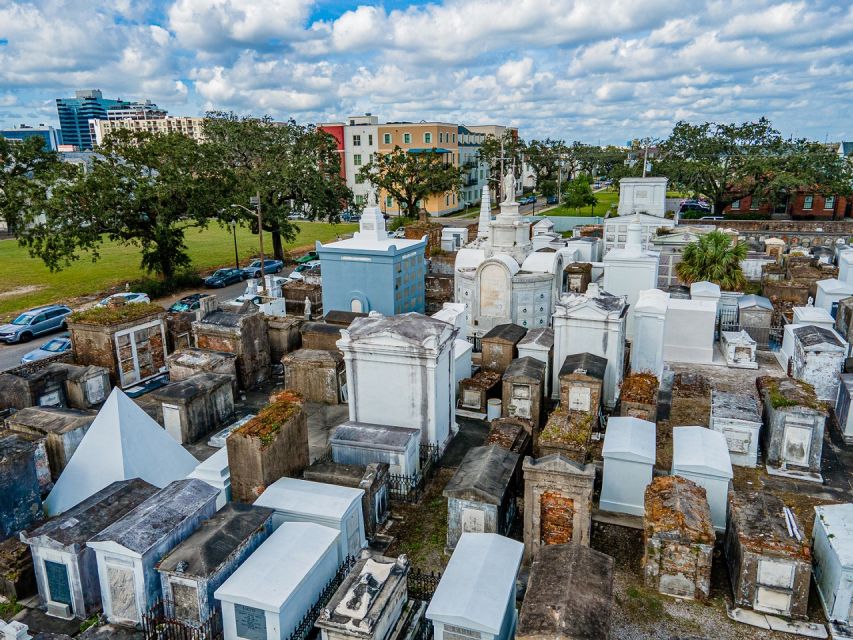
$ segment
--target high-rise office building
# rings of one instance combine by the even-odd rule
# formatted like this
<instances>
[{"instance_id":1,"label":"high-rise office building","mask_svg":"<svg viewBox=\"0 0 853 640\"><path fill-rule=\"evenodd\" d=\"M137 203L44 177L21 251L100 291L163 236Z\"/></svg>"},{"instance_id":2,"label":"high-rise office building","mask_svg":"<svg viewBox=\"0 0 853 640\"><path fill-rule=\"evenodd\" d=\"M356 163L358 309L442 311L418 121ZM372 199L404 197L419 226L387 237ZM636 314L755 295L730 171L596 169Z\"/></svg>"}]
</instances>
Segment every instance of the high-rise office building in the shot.
<instances>
[{"instance_id":1,"label":"high-rise office building","mask_svg":"<svg viewBox=\"0 0 853 640\"><path fill-rule=\"evenodd\" d=\"M108 120L111 113L135 113L146 112L167 113L149 102L138 103L116 99L104 99L101 90L85 90L75 92L75 98L60 98L56 100L59 120L63 138L63 144L73 145L81 150L89 150L93 148L92 132L89 124L89 120Z\"/></svg>"},{"instance_id":2,"label":"high-rise office building","mask_svg":"<svg viewBox=\"0 0 853 640\"><path fill-rule=\"evenodd\" d=\"M18 127L0 130L0 138L4 138L8 140L21 141L34 137L40 137L44 139L44 149L52 151L57 151L62 141L60 131L51 126L42 124L35 126L28 126L23 124Z\"/></svg>"}]
</instances>

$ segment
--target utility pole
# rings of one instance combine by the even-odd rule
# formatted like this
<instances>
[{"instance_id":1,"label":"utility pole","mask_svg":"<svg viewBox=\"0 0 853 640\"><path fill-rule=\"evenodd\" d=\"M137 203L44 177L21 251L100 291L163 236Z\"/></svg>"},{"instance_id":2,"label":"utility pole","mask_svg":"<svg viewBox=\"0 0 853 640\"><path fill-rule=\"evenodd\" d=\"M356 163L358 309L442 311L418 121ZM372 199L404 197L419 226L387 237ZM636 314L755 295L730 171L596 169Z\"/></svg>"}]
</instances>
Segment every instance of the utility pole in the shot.
<instances>
[{"instance_id":1,"label":"utility pole","mask_svg":"<svg viewBox=\"0 0 853 640\"><path fill-rule=\"evenodd\" d=\"M255 197L250 198L250 204L254 204L256 208L258 224L259 234L260 262L260 275L262 283L265 283L265 261L263 237L263 231L262 214L260 194L258 190Z\"/></svg>"},{"instance_id":2,"label":"utility pole","mask_svg":"<svg viewBox=\"0 0 853 640\"><path fill-rule=\"evenodd\" d=\"M645 178L646 176L648 161L648 156L649 144L647 143L645 147L644 159L643 164L643 172L642 177Z\"/></svg>"}]
</instances>

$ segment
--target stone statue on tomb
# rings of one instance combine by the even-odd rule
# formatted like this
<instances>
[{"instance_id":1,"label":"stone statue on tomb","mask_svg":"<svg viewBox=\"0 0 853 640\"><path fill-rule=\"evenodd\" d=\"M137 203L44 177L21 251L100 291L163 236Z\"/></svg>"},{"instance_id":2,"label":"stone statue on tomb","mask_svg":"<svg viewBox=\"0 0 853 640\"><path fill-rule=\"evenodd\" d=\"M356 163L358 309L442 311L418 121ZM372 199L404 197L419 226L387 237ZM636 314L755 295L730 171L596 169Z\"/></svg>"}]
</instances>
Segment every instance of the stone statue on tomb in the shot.
<instances>
[{"instance_id":1,"label":"stone statue on tomb","mask_svg":"<svg viewBox=\"0 0 853 640\"><path fill-rule=\"evenodd\" d=\"M515 187L516 183L513 170L510 168L505 175L503 179L503 189L504 195L503 202L511 203L515 201Z\"/></svg>"},{"instance_id":2,"label":"stone statue on tomb","mask_svg":"<svg viewBox=\"0 0 853 640\"><path fill-rule=\"evenodd\" d=\"M808 297L807 306L810 307L814 306L814 298L810 296Z\"/></svg>"},{"instance_id":3,"label":"stone statue on tomb","mask_svg":"<svg viewBox=\"0 0 853 640\"><path fill-rule=\"evenodd\" d=\"M311 303L310 299L306 296L304 303L304 318L307 320L311 320Z\"/></svg>"},{"instance_id":4,"label":"stone statue on tomb","mask_svg":"<svg viewBox=\"0 0 853 640\"><path fill-rule=\"evenodd\" d=\"M367 207L373 207L377 206L377 202L376 189L375 185L371 184L368 186L367 201Z\"/></svg>"}]
</instances>

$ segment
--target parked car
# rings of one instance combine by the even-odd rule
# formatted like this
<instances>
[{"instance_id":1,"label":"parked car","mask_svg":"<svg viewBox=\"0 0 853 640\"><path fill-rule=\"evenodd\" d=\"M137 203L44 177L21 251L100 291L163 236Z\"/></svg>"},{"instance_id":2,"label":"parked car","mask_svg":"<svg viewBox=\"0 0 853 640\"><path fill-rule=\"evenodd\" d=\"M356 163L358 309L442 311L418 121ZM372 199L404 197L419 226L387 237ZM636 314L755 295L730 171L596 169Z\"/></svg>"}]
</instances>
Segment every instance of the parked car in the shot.
<instances>
[{"instance_id":1,"label":"parked car","mask_svg":"<svg viewBox=\"0 0 853 640\"><path fill-rule=\"evenodd\" d=\"M546 200L546 203L550 205L558 204L559 201L557 196L555 195L551 195L553 196L548 196Z\"/></svg>"},{"instance_id":2,"label":"parked car","mask_svg":"<svg viewBox=\"0 0 853 640\"><path fill-rule=\"evenodd\" d=\"M391 237L395 238L399 238L401 239L405 238L405 230L402 226L391 233Z\"/></svg>"},{"instance_id":3,"label":"parked car","mask_svg":"<svg viewBox=\"0 0 853 640\"><path fill-rule=\"evenodd\" d=\"M315 260L310 262L309 262L298 265L288 276L288 280L301 280L304 278L302 273L320 265L320 260Z\"/></svg>"},{"instance_id":4,"label":"parked car","mask_svg":"<svg viewBox=\"0 0 853 640\"><path fill-rule=\"evenodd\" d=\"M288 221L289 220L307 220L307 216L303 213L297 212L293 212L287 216Z\"/></svg>"},{"instance_id":5,"label":"parked car","mask_svg":"<svg viewBox=\"0 0 853 640\"><path fill-rule=\"evenodd\" d=\"M261 274L261 260L255 260L246 267L242 269L245 278L258 278ZM279 273L284 266L282 261L271 259L264 259L264 275Z\"/></svg>"},{"instance_id":6,"label":"parked car","mask_svg":"<svg viewBox=\"0 0 853 640\"><path fill-rule=\"evenodd\" d=\"M724 220L724 216L702 216L699 220L717 221Z\"/></svg>"},{"instance_id":7,"label":"parked car","mask_svg":"<svg viewBox=\"0 0 853 640\"><path fill-rule=\"evenodd\" d=\"M223 268L217 270L211 275L203 280L206 287L220 288L232 284L242 282L246 277L243 270L232 268Z\"/></svg>"},{"instance_id":8,"label":"parked car","mask_svg":"<svg viewBox=\"0 0 853 640\"><path fill-rule=\"evenodd\" d=\"M697 202L686 202L681 205L679 209L679 213L684 213L692 211L705 212L709 212L712 208L708 205L703 203Z\"/></svg>"},{"instance_id":9,"label":"parked car","mask_svg":"<svg viewBox=\"0 0 853 640\"><path fill-rule=\"evenodd\" d=\"M195 293L184 297L174 303L169 307L168 311L173 312L186 312L198 310L200 307L200 300L208 294L200 293Z\"/></svg>"},{"instance_id":10,"label":"parked car","mask_svg":"<svg viewBox=\"0 0 853 640\"><path fill-rule=\"evenodd\" d=\"M43 344L36 349L25 354L21 359L21 364L38 361L46 358L70 351L72 347L71 340L66 336L54 338Z\"/></svg>"},{"instance_id":11,"label":"parked car","mask_svg":"<svg viewBox=\"0 0 853 640\"><path fill-rule=\"evenodd\" d=\"M534 195L530 195L519 200L519 204L525 205L529 204L533 204L537 202L537 197Z\"/></svg>"},{"instance_id":12,"label":"parked car","mask_svg":"<svg viewBox=\"0 0 853 640\"><path fill-rule=\"evenodd\" d=\"M66 318L72 311L69 307L62 305L48 305L29 310L21 314L8 324L0 325L0 340L9 343L27 342L36 336L67 328Z\"/></svg>"},{"instance_id":13,"label":"parked car","mask_svg":"<svg viewBox=\"0 0 853 640\"><path fill-rule=\"evenodd\" d=\"M315 261L319 259L318 253L315 251L311 251L296 259L295 262L298 264L306 263L311 261Z\"/></svg>"},{"instance_id":14,"label":"parked car","mask_svg":"<svg viewBox=\"0 0 853 640\"><path fill-rule=\"evenodd\" d=\"M150 301L148 294L144 293L127 292L125 293L119 293L111 295L105 298L96 305L100 307L108 306L113 301L124 300L125 304L134 303L149 303Z\"/></svg>"}]
</instances>

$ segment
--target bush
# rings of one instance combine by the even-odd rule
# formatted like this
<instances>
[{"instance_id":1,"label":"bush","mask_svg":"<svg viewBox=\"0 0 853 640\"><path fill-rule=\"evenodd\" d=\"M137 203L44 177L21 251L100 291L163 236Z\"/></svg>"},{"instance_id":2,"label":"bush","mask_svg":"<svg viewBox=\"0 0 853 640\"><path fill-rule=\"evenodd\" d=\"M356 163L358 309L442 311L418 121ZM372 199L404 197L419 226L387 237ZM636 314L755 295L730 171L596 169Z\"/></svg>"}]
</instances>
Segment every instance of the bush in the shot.
<instances>
[{"instance_id":1,"label":"bush","mask_svg":"<svg viewBox=\"0 0 853 640\"><path fill-rule=\"evenodd\" d=\"M137 292L143 292L149 295L150 299L160 298L183 290L197 287L203 284L202 279L196 271L184 271L175 274L170 280L162 280L150 277L146 277L130 282L129 285L130 290Z\"/></svg>"},{"instance_id":2,"label":"bush","mask_svg":"<svg viewBox=\"0 0 853 640\"><path fill-rule=\"evenodd\" d=\"M401 216L395 216L390 219L387 223L386 228L388 232L393 232L411 222L411 219Z\"/></svg>"}]
</instances>

